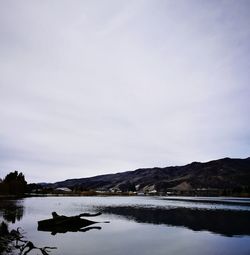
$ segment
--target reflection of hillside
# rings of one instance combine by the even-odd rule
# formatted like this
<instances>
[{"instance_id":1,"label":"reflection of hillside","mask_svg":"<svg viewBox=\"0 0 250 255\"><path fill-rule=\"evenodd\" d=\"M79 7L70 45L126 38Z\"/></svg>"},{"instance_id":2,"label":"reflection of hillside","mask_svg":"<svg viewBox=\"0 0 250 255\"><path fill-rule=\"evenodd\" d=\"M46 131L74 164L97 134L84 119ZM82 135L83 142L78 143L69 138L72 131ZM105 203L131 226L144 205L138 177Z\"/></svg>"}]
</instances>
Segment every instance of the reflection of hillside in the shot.
<instances>
[{"instance_id":1,"label":"reflection of hillside","mask_svg":"<svg viewBox=\"0 0 250 255\"><path fill-rule=\"evenodd\" d=\"M5 220L9 222L14 223L21 220L23 216L24 212L24 208L22 204L22 200L0 200L0 214Z\"/></svg>"},{"instance_id":2,"label":"reflection of hillside","mask_svg":"<svg viewBox=\"0 0 250 255\"><path fill-rule=\"evenodd\" d=\"M167 209L161 208L119 207L104 207L100 209L103 213L107 213L124 216L137 222L143 223L160 224L164 224L172 226L182 226L190 229L196 231L200 231L205 230L227 236L244 235L250 235L250 211L217 210L203 210L184 208L175 208Z\"/></svg>"}]
</instances>

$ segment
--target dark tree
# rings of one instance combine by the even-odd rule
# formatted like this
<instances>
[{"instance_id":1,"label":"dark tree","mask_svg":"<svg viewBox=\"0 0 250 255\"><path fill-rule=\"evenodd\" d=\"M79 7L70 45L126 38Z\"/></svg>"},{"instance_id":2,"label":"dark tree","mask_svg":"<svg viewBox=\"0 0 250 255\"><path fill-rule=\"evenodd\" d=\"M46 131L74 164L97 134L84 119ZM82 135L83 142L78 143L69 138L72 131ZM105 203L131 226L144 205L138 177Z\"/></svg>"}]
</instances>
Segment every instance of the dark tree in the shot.
<instances>
[{"instance_id":1,"label":"dark tree","mask_svg":"<svg viewBox=\"0 0 250 255\"><path fill-rule=\"evenodd\" d=\"M25 193L27 185L27 183L25 179L25 177L22 172L18 173L18 171L13 171L15 172L9 172L11 173L7 174L2 183L0 183L0 191L1 193L10 194L14 194L16 195Z\"/></svg>"}]
</instances>

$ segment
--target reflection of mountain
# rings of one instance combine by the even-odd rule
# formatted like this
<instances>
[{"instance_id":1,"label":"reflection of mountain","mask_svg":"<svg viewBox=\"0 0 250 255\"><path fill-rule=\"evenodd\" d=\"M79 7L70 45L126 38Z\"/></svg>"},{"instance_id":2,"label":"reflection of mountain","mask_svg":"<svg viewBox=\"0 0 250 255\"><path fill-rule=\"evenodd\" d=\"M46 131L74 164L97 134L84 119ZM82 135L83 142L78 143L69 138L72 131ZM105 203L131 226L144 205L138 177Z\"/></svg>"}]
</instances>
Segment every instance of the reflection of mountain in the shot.
<instances>
[{"instance_id":1,"label":"reflection of mountain","mask_svg":"<svg viewBox=\"0 0 250 255\"><path fill-rule=\"evenodd\" d=\"M196 231L200 231L205 230L227 236L244 235L250 235L250 211L221 210L204 210L184 208L172 208L168 209L162 208L153 208L131 207L104 207L99 209L104 213L106 213L124 216L127 218L134 220L141 223L162 224L173 226L182 226L190 229Z\"/></svg>"},{"instance_id":2,"label":"reflection of mountain","mask_svg":"<svg viewBox=\"0 0 250 255\"><path fill-rule=\"evenodd\" d=\"M21 220L23 216L24 212L24 208L22 204L22 200L0 200L0 214L6 221L14 223Z\"/></svg>"}]
</instances>

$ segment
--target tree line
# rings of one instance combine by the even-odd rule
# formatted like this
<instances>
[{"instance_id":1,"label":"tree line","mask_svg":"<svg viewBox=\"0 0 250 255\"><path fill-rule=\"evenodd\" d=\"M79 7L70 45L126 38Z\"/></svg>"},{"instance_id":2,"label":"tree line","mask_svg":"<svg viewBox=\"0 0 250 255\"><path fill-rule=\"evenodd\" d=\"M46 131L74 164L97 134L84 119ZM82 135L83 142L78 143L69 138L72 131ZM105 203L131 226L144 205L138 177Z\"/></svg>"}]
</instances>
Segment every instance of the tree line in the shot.
<instances>
[{"instance_id":1,"label":"tree line","mask_svg":"<svg viewBox=\"0 0 250 255\"><path fill-rule=\"evenodd\" d=\"M13 171L15 172L11 172L5 176L5 178L0 183L0 194L15 195L23 194L26 192L27 188L27 182L26 182L24 174L22 172L18 173L18 171Z\"/></svg>"}]
</instances>

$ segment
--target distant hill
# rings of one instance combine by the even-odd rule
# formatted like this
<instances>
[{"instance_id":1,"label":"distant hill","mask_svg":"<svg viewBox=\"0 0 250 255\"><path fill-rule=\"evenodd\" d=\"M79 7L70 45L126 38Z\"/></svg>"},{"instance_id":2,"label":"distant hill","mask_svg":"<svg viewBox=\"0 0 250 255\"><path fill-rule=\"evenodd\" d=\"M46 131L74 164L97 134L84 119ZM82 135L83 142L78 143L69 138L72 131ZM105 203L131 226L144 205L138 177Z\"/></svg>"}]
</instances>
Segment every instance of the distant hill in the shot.
<instances>
[{"instance_id":1,"label":"distant hill","mask_svg":"<svg viewBox=\"0 0 250 255\"><path fill-rule=\"evenodd\" d=\"M120 173L101 175L89 178L71 179L54 183L52 187L60 187L79 188L87 190L93 189L96 190L116 190L126 192L124 191L158 192L175 191L184 192L198 190L232 190L240 192L246 190L249 194L250 182L250 158L241 159L224 158L203 163L197 162L182 166L175 166L160 168L144 168Z\"/></svg>"}]
</instances>

